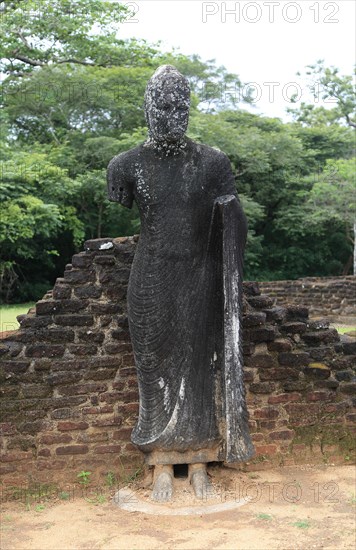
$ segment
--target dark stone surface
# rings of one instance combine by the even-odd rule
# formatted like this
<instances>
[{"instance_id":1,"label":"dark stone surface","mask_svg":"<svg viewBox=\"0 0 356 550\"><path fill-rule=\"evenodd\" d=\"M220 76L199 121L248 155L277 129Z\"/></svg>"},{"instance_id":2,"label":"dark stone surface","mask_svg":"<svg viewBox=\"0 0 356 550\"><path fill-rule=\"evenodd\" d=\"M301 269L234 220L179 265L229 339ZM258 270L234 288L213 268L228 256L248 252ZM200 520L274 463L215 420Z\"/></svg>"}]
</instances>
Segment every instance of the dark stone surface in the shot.
<instances>
[{"instance_id":1,"label":"dark stone surface","mask_svg":"<svg viewBox=\"0 0 356 550\"><path fill-rule=\"evenodd\" d=\"M178 451L183 462L191 462L192 451L204 451L204 455L231 462L246 460L253 454L253 445L249 437L242 371L241 317L242 313L242 262L247 230L245 217L236 195L235 181L228 158L220 151L185 138L188 122L190 94L188 81L170 65L158 69L148 83L145 96L145 108L150 137L145 143L114 158L108 166L108 198L130 208L136 201L141 219L141 231L131 271L128 292L128 308L131 338L135 354L141 405L137 424L132 434L132 441L147 455L152 454L151 464L161 463L153 454L162 451L174 457ZM250 300L260 302L261 308L270 306L270 298L258 296L258 286L249 285ZM126 273L113 269L111 278L116 280L127 277ZM119 341L126 338L125 331L112 331L112 337ZM110 274L107 270L98 278L101 284L110 282ZM223 397L225 415L216 396L216 386ZM86 247L92 251L96 243L87 242ZM225 314L221 313L225 301Z\"/></svg>"}]
</instances>

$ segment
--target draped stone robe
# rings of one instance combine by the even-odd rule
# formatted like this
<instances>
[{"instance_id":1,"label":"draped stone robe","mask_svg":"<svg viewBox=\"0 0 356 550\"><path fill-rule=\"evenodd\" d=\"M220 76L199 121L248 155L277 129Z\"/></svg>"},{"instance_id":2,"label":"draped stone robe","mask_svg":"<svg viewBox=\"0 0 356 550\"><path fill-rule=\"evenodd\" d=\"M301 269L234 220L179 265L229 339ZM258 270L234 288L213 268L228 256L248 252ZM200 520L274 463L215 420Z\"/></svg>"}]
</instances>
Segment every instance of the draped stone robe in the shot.
<instances>
[{"instance_id":1,"label":"draped stone robe","mask_svg":"<svg viewBox=\"0 0 356 550\"><path fill-rule=\"evenodd\" d=\"M108 166L108 198L130 208L136 200L141 220L141 232L131 271L128 292L128 308L129 324L137 370L140 401L138 422L132 434L132 441L145 453L147 464L207 462L221 460L232 462L247 460L254 452L249 436L242 373L241 334L240 320L241 314L242 262L247 230L245 217L237 197L234 178L228 158L220 151L185 138L184 146L174 153L165 154L146 143L115 157Z\"/></svg>"}]
</instances>

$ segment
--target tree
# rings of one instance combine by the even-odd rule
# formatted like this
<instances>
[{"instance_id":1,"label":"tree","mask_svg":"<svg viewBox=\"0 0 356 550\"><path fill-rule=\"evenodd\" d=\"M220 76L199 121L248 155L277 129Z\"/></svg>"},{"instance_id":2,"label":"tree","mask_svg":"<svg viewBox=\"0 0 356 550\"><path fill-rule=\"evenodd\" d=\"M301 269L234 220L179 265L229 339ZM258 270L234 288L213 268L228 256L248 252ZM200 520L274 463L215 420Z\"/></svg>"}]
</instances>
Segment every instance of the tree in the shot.
<instances>
[{"instance_id":1,"label":"tree","mask_svg":"<svg viewBox=\"0 0 356 550\"><path fill-rule=\"evenodd\" d=\"M339 75L339 68L331 67L325 67L323 61L319 60L313 65L307 67L306 75L309 79L309 88L314 98L314 105L303 103L299 109L287 109L294 117L296 121L307 125L332 124L341 120L351 127L356 128L356 120L355 116L356 108L356 97L354 85L354 77L349 75ZM323 106L316 106L321 100L330 106L334 104L334 107L328 109Z\"/></svg>"},{"instance_id":2,"label":"tree","mask_svg":"<svg viewBox=\"0 0 356 550\"><path fill-rule=\"evenodd\" d=\"M353 271L356 276L356 169L356 158L332 160L327 161L324 169L321 174L317 177L307 199L306 206L307 213L309 213L311 222L315 224L321 222L330 223L331 219L341 222L345 230L345 237L353 246Z\"/></svg>"}]
</instances>

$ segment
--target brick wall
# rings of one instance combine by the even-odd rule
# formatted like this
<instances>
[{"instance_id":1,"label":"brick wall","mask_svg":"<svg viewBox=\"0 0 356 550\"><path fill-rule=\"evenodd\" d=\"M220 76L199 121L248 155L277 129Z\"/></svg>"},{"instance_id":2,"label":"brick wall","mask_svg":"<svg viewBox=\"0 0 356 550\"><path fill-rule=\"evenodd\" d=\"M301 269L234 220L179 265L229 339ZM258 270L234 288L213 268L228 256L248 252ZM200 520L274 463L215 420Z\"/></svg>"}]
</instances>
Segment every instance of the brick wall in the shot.
<instances>
[{"instance_id":1,"label":"brick wall","mask_svg":"<svg viewBox=\"0 0 356 550\"><path fill-rule=\"evenodd\" d=\"M36 304L35 310L21 318L21 328L2 341L0 351L1 399L1 472L5 484L25 483L30 479L43 482L52 480L74 482L78 472L84 469L94 472L99 479L109 471L120 474L124 468L127 473L142 462L142 456L130 442L130 432L135 423L138 409L138 398L135 369L126 316L126 291L130 268L135 248L135 238L87 240L84 252L75 255L52 291ZM356 363L356 341L340 341L338 333L324 322L309 322L307 308L300 306L278 307L270 296L260 294L257 283L245 283L244 316L244 341L245 373L251 432L258 455L244 468L257 469L277 464L352 460L354 423L356 416L352 401L356 385L353 373Z\"/></svg>"},{"instance_id":2,"label":"brick wall","mask_svg":"<svg viewBox=\"0 0 356 550\"><path fill-rule=\"evenodd\" d=\"M356 276L345 276L343 277L312 277L293 280L285 280L259 283L261 291L274 298L280 305L293 304L301 304L307 306L311 315L320 316L356 316Z\"/></svg>"}]
</instances>

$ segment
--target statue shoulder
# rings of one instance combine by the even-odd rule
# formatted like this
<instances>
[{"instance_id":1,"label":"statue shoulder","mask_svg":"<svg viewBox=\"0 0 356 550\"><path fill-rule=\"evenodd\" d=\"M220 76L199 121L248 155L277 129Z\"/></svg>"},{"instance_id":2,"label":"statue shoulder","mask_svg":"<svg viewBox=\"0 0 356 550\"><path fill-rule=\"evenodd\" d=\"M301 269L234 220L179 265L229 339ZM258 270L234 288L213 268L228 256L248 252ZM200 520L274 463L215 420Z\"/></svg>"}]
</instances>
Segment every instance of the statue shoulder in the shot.
<instances>
[{"instance_id":1,"label":"statue shoulder","mask_svg":"<svg viewBox=\"0 0 356 550\"><path fill-rule=\"evenodd\" d=\"M134 197L133 186L133 172L135 162L139 157L142 145L139 146L115 156L110 162L107 169L107 176L108 196L109 200L120 203L129 208L131 208Z\"/></svg>"},{"instance_id":2,"label":"statue shoulder","mask_svg":"<svg viewBox=\"0 0 356 550\"><path fill-rule=\"evenodd\" d=\"M198 153L202 155L206 160L206 162L218 165L225 166L231 166L230 160L225 153L218 148L209 146L208 145L195 142L192 142L194 145Z\"/></svg>"},{"instance_id":3,"label":"statue shoulder","mask_svg":"<svg viewBox=\"0 0 356 550\"><path fill-rule=\"evenodd\" d=\"M130 172L131 166L139 156L141 152L143 146L142 144L138 146L127 151L121 153L112 158L108 165L108 175L111 172L119 172L121 173Z\"/></svg>"}]
</instances>

